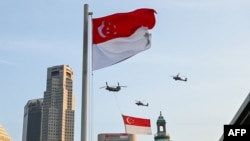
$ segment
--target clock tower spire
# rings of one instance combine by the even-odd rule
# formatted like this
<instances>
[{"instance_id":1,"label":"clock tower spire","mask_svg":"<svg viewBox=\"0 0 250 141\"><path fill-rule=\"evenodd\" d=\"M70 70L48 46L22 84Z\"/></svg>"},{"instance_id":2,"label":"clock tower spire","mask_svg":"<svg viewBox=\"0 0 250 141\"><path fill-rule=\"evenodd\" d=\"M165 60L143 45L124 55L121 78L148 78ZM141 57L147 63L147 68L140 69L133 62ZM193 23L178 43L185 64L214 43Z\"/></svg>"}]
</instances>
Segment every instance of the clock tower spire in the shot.
<instances>
[{"instance_id":1,"label":"clock tower spire","mask_svg":"<svg viewBox=\"0 0 250 141\"><path fill-rule=\"evenodd\" d=\"M166 132L166 122L163 116L162 117L162 112L160 112L160 116L158 118L156 123L157 125L157 132L154 137L155 141L171 141L170 138L169 134Z\"/></svg>"}]
</instances>

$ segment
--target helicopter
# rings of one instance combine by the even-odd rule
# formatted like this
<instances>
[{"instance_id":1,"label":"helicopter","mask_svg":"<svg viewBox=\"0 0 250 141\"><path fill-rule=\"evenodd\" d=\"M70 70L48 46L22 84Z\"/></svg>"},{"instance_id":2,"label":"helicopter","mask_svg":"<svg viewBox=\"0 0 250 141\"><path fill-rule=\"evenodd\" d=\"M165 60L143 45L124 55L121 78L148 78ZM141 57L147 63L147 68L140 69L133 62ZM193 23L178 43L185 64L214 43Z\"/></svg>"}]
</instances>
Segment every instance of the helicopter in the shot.
<instances>
[{"instance_id":1,"label":"helicopter","mask_svg":"<svg viewBox=\"0 0 250 141\"><path fill-rule=\"evenodd\" d=\"M176 80L183 81L187 81L187 78L182 78L179 76L180 74L179 72L176 76L172 76L173 79Z\"/></svg>"},{"instance_id":2,"label":"helicopter","mask_svg":"<svg viewBox=\"0 0 250 141\"><path fill-rule=\"evenodd\" d=\"M120 86L118 81L118 85L113 87L109 86L107 82L106 81L106 86L101 87L101 88L99 89L104 88L109 91L117 92L121 90L121 87L128 87L126 86Z\"/></svg>"},{"instance_id":3,"label":"helicopter","mask_svg":"<svg viewBox=\"0 0 250 141\"><path fill-rule=\"evenodd\" d=\"M149 106L148 102L147 104L146 104L140 101L136 101L135 105L136 104L138 106Z\"/></svg>"}]
</instances>

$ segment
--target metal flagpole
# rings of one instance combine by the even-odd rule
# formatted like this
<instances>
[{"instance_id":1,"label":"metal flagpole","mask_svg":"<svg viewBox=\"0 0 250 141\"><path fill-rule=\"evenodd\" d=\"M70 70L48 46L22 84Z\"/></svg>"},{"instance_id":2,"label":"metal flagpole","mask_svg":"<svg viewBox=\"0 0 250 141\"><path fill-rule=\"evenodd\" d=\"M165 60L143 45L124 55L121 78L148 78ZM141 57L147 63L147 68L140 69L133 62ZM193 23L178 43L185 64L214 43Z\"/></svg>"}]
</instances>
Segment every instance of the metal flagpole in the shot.
<instances>
[{"instance_id":1,"label":"metal flagpole","mask_svg":"<svg viewBox=\"0 0 250 141\"><path fill-rule=\"evenodd\" d=\"M81 141L87 141L87 112L88 114L87 107L87 102L88 84L88 4L84 4L84 15L83 24L84 22L83 31L83 56L82 73L82 103L81 120Z\"/></svg>"}]
</instances>

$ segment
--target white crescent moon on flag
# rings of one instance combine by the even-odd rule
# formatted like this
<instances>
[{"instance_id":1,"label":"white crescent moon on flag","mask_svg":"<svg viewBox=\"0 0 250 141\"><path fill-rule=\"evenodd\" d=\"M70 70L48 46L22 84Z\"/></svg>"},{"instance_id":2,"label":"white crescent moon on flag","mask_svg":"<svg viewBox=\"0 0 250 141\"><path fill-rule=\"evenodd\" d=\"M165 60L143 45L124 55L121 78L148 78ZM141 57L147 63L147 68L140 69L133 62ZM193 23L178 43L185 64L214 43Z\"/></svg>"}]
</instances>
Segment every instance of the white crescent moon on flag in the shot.
<instances>
[{"instance_id":1,"label":"white crescent moon on flag","mask_svg":"<svg viewBox=\"0 0 250 141\"><path fill-rule=\"evenodd\" d=\"M130 119L130 117L127 117L126 120L128 124L133 124L133 120Z\"/></svg>"},{"instance_id":2,"label":"white crescent moon on flag","mask_svg":"<svg viewBox=\"0 0 250 141\"><path fill-rule=\"evenodd\" d=\"M102 31L104 27L104 21L102 21L102 24L98 27L98 31L99 35L103 38L107 37L106 36Z\"/></svg>"}]
</instances>

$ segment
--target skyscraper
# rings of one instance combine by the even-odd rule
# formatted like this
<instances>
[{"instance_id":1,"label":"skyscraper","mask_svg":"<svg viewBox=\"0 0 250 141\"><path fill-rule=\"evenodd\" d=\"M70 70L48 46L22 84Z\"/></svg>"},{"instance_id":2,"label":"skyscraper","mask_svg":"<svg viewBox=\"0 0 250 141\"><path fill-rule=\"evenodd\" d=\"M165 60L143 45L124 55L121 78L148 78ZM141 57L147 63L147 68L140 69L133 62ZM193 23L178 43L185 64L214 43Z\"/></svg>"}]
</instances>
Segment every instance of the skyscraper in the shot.
<instances>
[{"instance_id":1,"label":"skyscraper","mask_svg":"<svg viewBox=\"0 0 250 141\"><path fill-rule=\"evenodd\" d=\"M30 100L28 101L24 108L23 128L23 132L22 141L38 141L40 140L41 124L42 110L43 100L41 97L40 99L36 99Z\"/></svg>"},{"instance_id":2,"label":"skyscraper","mask_svg":"<svg viewBox=\"0 0 250 141\"><path fill-rule=\"evenodd\" d=\"M74 139L74 107L75 101L74 103L73 86L73 70L67 65L61 65L57 66L54 66L47 69L47 81L46 90L44 93L44 100L42 116L42 132L41 141L73 141Z\"/></svg>"}]
</instances>

